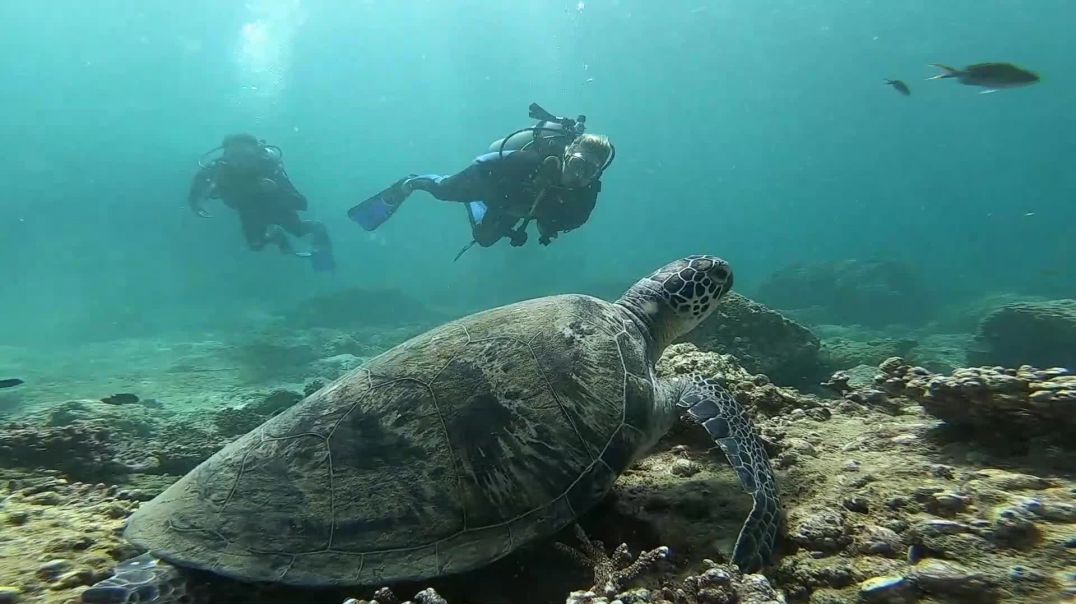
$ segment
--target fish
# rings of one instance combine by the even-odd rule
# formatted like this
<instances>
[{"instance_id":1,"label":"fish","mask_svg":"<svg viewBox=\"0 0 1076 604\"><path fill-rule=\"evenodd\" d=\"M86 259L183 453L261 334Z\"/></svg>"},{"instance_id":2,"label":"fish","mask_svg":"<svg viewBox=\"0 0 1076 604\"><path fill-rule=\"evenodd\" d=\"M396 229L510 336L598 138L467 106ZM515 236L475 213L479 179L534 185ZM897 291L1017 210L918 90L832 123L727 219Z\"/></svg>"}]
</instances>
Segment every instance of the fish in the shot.
<instances>
[{"instance_id":1,"label":"fish","mask_svg":"<svg viewBox=\"0 0 1076 604\"><path fill-rule=\"evenodd\" d=\"M100 399L104 403L116 405L133 404L138 403L140 400L137 395L129 393L119 393Z\"/></svg>"},{"instance_id":2,"label":"fish","mask_svg":"<svg viewBox=\"0 0 1076 604\"><path fill-rule=\"evenodd\" d=\"M0 388L12 388L24 384L24 380L16 378L12 378L10 379L4 379L0 380Z\"/></svg>"},{"instance_id":3,"label":"fish","mask_svg":"<svg viewBox=\"0 0 1076 604\"><path fill-rule=\"evenodd\" d=\"M910 95L910 89L904 81L898 80L894 80L886 79L885 82L886 84L891 86L897 91L903 95L907 96Z\"/></svg>"},{"instance_id":4,"label":"fish","mask_svg":"<svg viewBox=\"0 0 1076 604\"><path fill-rule=\"evenodd\" d=\"M944 72L926 79L930 80L955 78L962 84L970 86L977 86L985 88L980 94L992 93L1000 89L1021 87L1031 85L1040 81L1040 77L1035 73L1009 63L1001 63L996 62L975 64L968 66L963 69L958 69L942 64L930 64Z\"/></svg>"}]
</instances>

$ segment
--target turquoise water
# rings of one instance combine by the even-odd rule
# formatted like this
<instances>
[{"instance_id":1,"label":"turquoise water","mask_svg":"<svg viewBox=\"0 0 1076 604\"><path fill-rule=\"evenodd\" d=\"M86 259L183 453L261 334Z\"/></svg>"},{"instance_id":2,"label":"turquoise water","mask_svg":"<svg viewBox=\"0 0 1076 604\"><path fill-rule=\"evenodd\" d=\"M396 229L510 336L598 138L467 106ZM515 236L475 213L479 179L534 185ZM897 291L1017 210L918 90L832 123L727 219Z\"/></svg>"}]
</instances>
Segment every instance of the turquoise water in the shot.
<instances>
[{"instance_id":1,"label":"turquoise water","mask_svg":"<svg viewBox=\"0 0 1076 604\"><path fill-rule=\"evenodd\" d=\"M54 2L12 1L1 3L0 136L7 150L0 172L6 190L0 198L0 337L9 344L61 346L88 333L120 337L238 325L314 295L348 287L393 288L462 312L535 295L624 285L676 256L713 253L732 261L742 293L787 264L857 258L900 260L921 271L935 295L949 299L998 292L1071 296L1076 174L1071 168L1076 87L1071 75L1073 5L1063 1L840 2L456 1ZM610 135L618 152L590 222L546 247L498 245L451 258L470 238L462 208L419 194L374 235L346 220L345 209L409 172L455 173L502 134L527 125L531 101L562 115L587 114L589 131ZM190 214L184 199L199 156L231 132L249 131L283 148L288 172L332 234L340 267L335 274L315 274L303 260L246 250L234 212L213 201L211 221ZM964 65L984 61L1012 61L1044 76L1037 86L985 95L949 80L926 82L936 62ZM911 97L900 96L881 81L900 77L912 87Z\"/></svg>"}]
</instances>

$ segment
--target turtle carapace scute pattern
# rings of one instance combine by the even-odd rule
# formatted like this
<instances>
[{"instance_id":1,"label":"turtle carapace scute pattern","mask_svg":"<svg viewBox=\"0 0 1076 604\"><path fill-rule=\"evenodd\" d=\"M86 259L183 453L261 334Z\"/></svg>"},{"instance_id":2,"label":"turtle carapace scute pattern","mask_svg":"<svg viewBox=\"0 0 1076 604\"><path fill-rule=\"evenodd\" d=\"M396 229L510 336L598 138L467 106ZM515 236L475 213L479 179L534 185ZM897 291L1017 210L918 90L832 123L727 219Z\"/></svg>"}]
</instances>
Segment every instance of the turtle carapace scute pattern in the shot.
<instances>
[{"instance_id":1,"label":"turtle carapace scute pattern","mask_svg":"<svg viewBox=\"0 0 1076 604\"><path fill-rule=\"evenodd\" d=\"M575 294L544 297L495 308L452 321L397 346L338 379L225 447L135 512L126 528L125 538L148 551L126 576L121 563L114 576L88 589L83 599L152 587L154 573L175 582L175 568L200 570L231 579L311 586L373 585L453 574L483 566L535 540L553 535L601 500L626 468L649 450L680 416L700 424L719 444L755 504L738 538L732 560L753 571L766 562L773 550L781 515L772 469L749 418L733 397L711 378L656 379L653 366L664 347L705 319L733 283L729 264L713 256L691 256L671 263L640 280L615 303Z\"/></svg>"}]
</instances>

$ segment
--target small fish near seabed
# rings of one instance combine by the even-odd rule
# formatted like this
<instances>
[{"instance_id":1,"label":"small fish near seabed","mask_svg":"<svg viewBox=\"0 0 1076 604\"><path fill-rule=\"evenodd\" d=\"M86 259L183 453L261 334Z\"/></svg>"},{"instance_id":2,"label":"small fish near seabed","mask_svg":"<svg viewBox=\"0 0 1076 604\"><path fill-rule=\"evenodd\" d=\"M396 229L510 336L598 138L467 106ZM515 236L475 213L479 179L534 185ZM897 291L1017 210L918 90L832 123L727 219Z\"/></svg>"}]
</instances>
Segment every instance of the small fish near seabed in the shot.
<instances>
[{"instance_id":1,"label":"small fish near seabed","mask_svg":"<svg viewBox=\"0 0 1076 604\"><path fill-rule=\"evenodd\" d=\"M0 379L0 389L7 388L12 388L24 384L23 380L16 378L9 379Z\"/></svg>"},{"instance_id":2,"label":"small fish near seabed","mask_svg":"<svg viewBox=\"0 0 1076 604\"><path fill-rule=\"evenodd\" d=\"M932 64L932 66L940 69L944 72L926 79L931 80L954 78L962 84L970 86L977 86L985 88L980 94L985 94L995 92L1000 89L1023 87L1034 84L1040 81L1040 77L1035 73L1009 63L998 63L981 63L968 66L963 69L958 69L941 64Z\"/></svg>"},{"instance_id":3,"label":"small fish near seabed","mask_svg":"<svg viewBox=\"0 0 1076 604\"><path fill-rule=\"evenodd\" d=\"M895 89L896 91L905 96L910 96L910 89L906 83L900 80L895 80L887 79L883 81L888 85Z\"/></svg>"},{"instance_id":4,"label":"small fish near seabed","mask_svg":"<svg viewBox=\"0 0 1076 604\"><path fill-rule=\"evenodd\" d=\"M107 404L118 405L134 404L140 401L139 397L137 395L129 393L119 393L100 399L103 402Z\"/></svg>"}]
</instances>

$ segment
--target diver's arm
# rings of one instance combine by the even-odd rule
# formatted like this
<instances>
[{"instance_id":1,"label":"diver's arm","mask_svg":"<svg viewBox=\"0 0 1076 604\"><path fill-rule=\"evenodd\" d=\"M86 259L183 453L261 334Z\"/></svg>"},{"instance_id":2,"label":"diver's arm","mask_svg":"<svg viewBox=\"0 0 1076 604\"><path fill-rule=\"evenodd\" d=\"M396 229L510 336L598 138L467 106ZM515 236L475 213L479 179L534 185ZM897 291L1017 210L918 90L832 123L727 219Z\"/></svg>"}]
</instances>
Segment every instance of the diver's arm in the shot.
<instances>
[{"instance_id":1,"label":"diver's arm","mask_svg":"<svg viewBox=\"0 0 1076 604\"><path fill-rule=\"evenodd\" d=\"M308 202L306 197L298 191L286 173L282 169L278 171L273 178L280 187L280 193L288 199L292 208L298 211L304 211L308 209Z\"/></svg>"},{"instance_id":2,"label":"diver's arm","mask_svg":"<svg viewBox=\"0 0 1076 604\"><path fill-rule=\"evenodd\" d=\"M194 213L202 217L210 217L210 214L204 209L203 204L205 200L209 197L215 185L214 181L216 170L215 164L211 164L203 167L196 173L192 180L188 195L188 205Z\"/></svg>"},{"instance_id":3,"label":"diver's arm","mask_svg":"<svg viewBox=\"0 0 1076 604\"><path fill-rule=\"evenodd\" d=\"M585 189L564 194L564 196L540 211L538 218L538 229L541 236L540 242L546 244L560 232L566 232L581 226L587 221L595 206L600 183L595 183Z\"/></svg>"}]
</instances>

